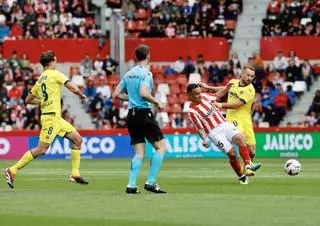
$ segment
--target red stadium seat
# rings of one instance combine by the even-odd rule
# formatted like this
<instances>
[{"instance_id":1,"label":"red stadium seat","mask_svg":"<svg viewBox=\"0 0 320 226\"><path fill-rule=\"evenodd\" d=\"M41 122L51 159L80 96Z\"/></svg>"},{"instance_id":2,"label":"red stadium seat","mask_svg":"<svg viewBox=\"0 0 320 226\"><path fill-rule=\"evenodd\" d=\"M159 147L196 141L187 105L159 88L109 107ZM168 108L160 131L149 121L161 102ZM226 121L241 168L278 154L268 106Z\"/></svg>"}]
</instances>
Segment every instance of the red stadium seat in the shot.
<instances>
[{"instance_id":1,"label":"red stadium seat","mask_svg":"<svg viewBox=\"0 0 320 226\"><path fill-rule=\"evenodd\" d=\"M161 74L157 74L157 76L154 76L154 83L156 84L165 83L165 79L163 75Z\"/></svg>"},{"instance_id":2,"label":"red stadium seat","mask_svg":"<svg viewBox=\"0 0 320 226\"><path fill-rule=\"evenodd\" d=\"M163 69L161 65L159 65L151 64L150 69L150 71L154 74L162 74L163 73Z\"/></svg>"},{"instance_id":3,"label":"red stadium seat","mask_svg":"<svg viewBox=\"0 0 320 226\"><path fill-rule=\"evenodd\" d=\"M170 94L179 94L180 92L180 86L177 84L173 84L171 85L170 86Z\"/></svg>"},{"instance_id":4,"label":"red stadium seat","mask_svg":"<svg viewBox=\"0 0 320 226\"><path fill-rule=\"evenodd\" d=\"M188 95L185 93L180 93L178 97L178 100L180 104L184 104L188 99Z\"/></svg>"},{"instance_id":5,"label":"red stadium seat","mask_svg":"<svg viewBox=\"0 0 320 226\"><path fill-rule=\"evenodd\" d=\"M177 103L178 99L177 95L168 95L167 100L168 98L168 104L172 105L173 104Z\"/></svg>"},{"instance_id":6,"label":"red stadium seat","mask_svg":"<svg viewBox=\"0 0 320 226\"><path fill-rule=\"evenodd\" d=\"M147 21L143 20L141 20L137 22L137 29L138 31L142 31L146 30L147 26Z\"/></svg>"},{"instance_id":7,"label":"red stadium seat","mask_svg":"<svg viewBox=\"0 0 320 226\"><path fill-rule=\"evenodd\" d=\"M166 78L165 81L167 83L170 85L172 84L176 84L177 83L177 79L175 75L168 75L164 78Z\"/></svg>"},{"instance_id":8,"label":"red stadium seat","mask_svg":"<svg viewBox=\"0 0 320 226\"><path fill-rule=\"evenodd\" d=\"M183 6L184 4L184 0L176 0L176 5L179 6Z\"/></svg>"},{"instance_id":9,"label":"red stadium seat","mask_svg":"<svg viewBox=\"0 0 320 226\"><path fill-rule=\"evenodd\" d=\"M110 75L108 79L108 83L111 85L117 85L120 81L120 79L118 75Z\"/></svg>"},{"instance_id":10,"label":"red stadium seat","mask_svg":"<svg viewBox=\"0 0 320 226\"><path fill-rule=\"evenodd\" d=\"M138 9L138 10L135 14L136 19L147 19L148 18L148 14L146 10L144 9Z\"/></svg>"},{"instance_id":11,"label":"red stadium seat","mask_svg":"<svg viewBox=\"0 0 320 226\"><path fill-rule=\"evenodd\" d=\"M137 29L137 25L135 21L128 20L130 21L126 21L125 24L125 29L130 32L132 32L136 30Z\"/></svg>"},{"instance_id":12,"label":"red stadium seat","mask_svg":"<svg viewBox=\"0 0 320 226\"><path fill-rule=\"evenodd\" d=\"M236 21L234 20L226 20L226 25L227 29L229 29L234 30L236 26Z\"/></svg>"},{"instance_id":13,"label":"red stadium seat","mask_svg":"<svg viewBox=\"0 0 320 226\"><path fill-rule=\"evenodd\" d=\"M188 82L187 78L185 74L179 74L178 76L177 74L177 79L176 79L178 84L187 84Z\"/></svg>"},{"instance_id":14,"label":"red stadium seat","mask_svg":"<svg viewBox=\"0 0 320 226\"><path fill-rule=\"evenodd\" d=\"M180 84L180 91L181 93L185 93L188 91L186 90L188 85L187 83L183 84Z\"/></svg>"},{"instance_id":15,"label":"red stadium seat","mask_svg":"<svg viewBox=\"0 0 320 226\"><path fill-rule=\"evenodd\" d=\"M170 106L169 112L172 113L181 113L182 111L181 105L179 104L174 104Z\"/></svg>"}]
</instances>

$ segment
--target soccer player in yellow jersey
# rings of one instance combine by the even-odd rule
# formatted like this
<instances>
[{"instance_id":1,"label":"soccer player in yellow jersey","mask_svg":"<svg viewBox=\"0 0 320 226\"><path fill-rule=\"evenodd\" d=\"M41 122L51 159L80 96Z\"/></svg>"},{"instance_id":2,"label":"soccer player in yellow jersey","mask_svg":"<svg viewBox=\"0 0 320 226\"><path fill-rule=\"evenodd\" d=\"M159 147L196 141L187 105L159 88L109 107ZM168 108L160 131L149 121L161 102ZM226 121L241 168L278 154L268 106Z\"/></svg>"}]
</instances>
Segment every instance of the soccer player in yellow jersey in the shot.
<instances>
[{"instance_id":1,"label":"soccer player in yellow jersey","mask_svg":"<svg viewBox=\"0 0 320 226\"><path fill-rule=\"evenodd\" d=\"M232 79L229 83L230 88L228 92L228 103L216 103L216 107L227 109L226 119L231 122L245 135L246 141L250 151L250 155L251 161L254 159L256 151L256 143L253 128L251 114L251 108L254 100L255 94L255 90L252 83L255 77L255 72L254 68L250 65L246 65L243 70L240 79ZM204 88L217 92L217 87L212 87L203 83L198 84ZM261 167L261 163L252 163L250 167L255 171Z\"/></svg>"},{"instance_id":2,"label":"soccer player in yellow jersey","mask_svg":"<svg viewBox=\"0 0 320 226\"><path fill-rule=\"evenodd\" d=\"M37 147L26 152L16 164L11 167L4 170L7 184L12 188L14 187L15 176L19 170L38 157L44 155L53 141L56 135L69 139L72 143L71 157L72 161L72 172L69 181L72 182L76 182L82 184L88 184L88 182L80 176L79 170L80 166L80 151L82 142L82 138L73 126L61 117L61 88L64 86L83 100L87 97L80 91L78 87L69 81L67 77L56 69L56 65L57 61L55 53L51 50L46 52L42 52L40 56L40 62L44 69L41 75L29 94L26 99L26 104L41 105L41 125L42 125L39 142Z\"/></svg>"}]
</instances>

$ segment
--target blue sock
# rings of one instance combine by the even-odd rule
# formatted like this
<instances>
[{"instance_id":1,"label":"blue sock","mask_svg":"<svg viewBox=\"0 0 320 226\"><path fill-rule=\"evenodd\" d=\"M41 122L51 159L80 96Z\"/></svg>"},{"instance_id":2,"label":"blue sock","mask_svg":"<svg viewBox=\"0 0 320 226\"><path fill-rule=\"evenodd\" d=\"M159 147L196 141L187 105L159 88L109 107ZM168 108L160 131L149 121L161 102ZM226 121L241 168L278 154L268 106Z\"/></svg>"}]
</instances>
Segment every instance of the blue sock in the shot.
<instances>
[{"instance_id":1,"label":"blue sock","mask_svg":"<svg viewBox=\"0 0 320 226\"><path fill-rule=\"evenodd\" d=\"M151 184L150 185L156 182L156 178L159 170L160 170L164 157L164 154L160 153L161 152L157 152L153 155L150 166L150 170L147 182L147 184Z\"/></svg>"},{"instance_id":2,"label":"blue sock","mask_svg":"<svg viewBox=\"0 0 320 226\"><path fill-rule=\"evenodd\" d=\"M143 159L136 155L135 155L131 162L131 167L129 176L129 180L128 187L136 188L136 180L139 173L140 169L142 165Z\"/></svg>"}]
</instances>

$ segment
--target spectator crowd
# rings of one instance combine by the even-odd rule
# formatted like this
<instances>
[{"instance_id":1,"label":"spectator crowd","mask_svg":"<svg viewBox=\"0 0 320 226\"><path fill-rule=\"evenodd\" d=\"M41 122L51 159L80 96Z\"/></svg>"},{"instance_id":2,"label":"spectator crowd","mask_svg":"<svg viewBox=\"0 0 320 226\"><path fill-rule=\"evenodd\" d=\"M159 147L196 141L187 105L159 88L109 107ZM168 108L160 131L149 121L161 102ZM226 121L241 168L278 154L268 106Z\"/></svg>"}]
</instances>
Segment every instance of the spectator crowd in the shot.
<instances>
[{"instance_id":1,"label":"spectator crowd","mask_svg":"<svg viewBox=\"0 0 320 226\"><path fill-rule=\"evenodd\" d=\"M15 1L1 0L0 3L0 42L9 39L21 39L44 38L96 38L100 37L101 32L94 19L93 4L88 0L28 0L24 1L20 0Z\"/></svg>"},{"instance_id":2,"label":"spectator crowd","mask_svg":"<svg viewBox=\"0 0 320 226\"><path fill-rule=\"evenodd\" d=\"M267 10L267 17L263 21L262 36L320 36L320 0L271 0L268 5Z\"/></svg>"},{"instance_id":3,"label":"spectator crowd","mask_svg":"<svg viewBox=\"0 0 320 226\"><path fill-rule=\"evenodd\" d=\"M288 53L278 52L271 64L266 64L258 54L254 54L247 61L255 67L256 73L256 78L253 83L256 90L256 94L252 110L252 118L255 126L278 126L286 113L290 111L302 92L309 91L312 84L318 75L313 68L307 60L300 60L293 50ZM195 60L188 56L180 56L174 63L165 65L151 64L150 68L154 76L154 88L153 93L157 99L167 106L161 111L156 110L156 117L162 128L185 128L190 126L186 111L189 103L187 100L186 87L188 83L203 81L216 86L226 85L231 79L240 77L242 66L235 52L230 57L229 61L221 63L211 62L206 62L203 55L199 54ZM98 129L122 128L126 126L126 116L128 109L128 103L113 99L111 95L119 80L119 76L115 74L118 63L107 54L103 58L98 54L93 61L87 54L78 67L70 67L70 79L83 90L88 99L84 104L84 108L92 117L92 121ZM36 106L26 105L24 101L40 74L38 68L31 65L27 54L19 55L14 51L11 57L5 60L0 53L0 119L1 123L0 130L27 129L39 129L39 110ZM317 92L311 106L306 115L305 126L319 125L319 115L320 91ZM73 124L73 118L64 106L62 116Z\"/></svg>"},{"instance_id":4,"label":"spectator crowd","mask_svg":"<svg viewBox=\"0 0 320 226\"><path fill-rule=\"evenodd\" d=\"M205 1L195 0L197 1L180 0L148 1L126 0L125 5L124 12L127 19L127 30L134 35L141 37L167 37L171 38L176 37L225 37L231 42L233 38L235 25L239 14L241 13L242 7L242 0L217 0Z\"/></svg>"}]
</instances>

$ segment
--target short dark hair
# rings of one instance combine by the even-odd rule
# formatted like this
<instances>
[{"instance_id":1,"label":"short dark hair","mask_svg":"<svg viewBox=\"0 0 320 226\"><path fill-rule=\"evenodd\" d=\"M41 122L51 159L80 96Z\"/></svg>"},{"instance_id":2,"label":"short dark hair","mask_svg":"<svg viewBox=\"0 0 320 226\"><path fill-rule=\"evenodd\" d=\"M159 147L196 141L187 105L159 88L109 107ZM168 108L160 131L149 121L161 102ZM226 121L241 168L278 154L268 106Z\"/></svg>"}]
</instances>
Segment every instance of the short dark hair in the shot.
<instances>
[{"instance_id":1,"label":"short dark hair","mask_svg":"<svg viewBox=\"0 0 320 226\"><path fill-rule=\"evenodd\" d=\"M137 60L140 61L146 60L148 55L150 54L150 50L149 46L145 45L140 45L136 47L135 51L135 55Z\"/></svg>"},{"instance_id":2,"label":"short dark hair","mask_svg":"<svg viewBox=\"0 0 320 226\"><path fill-rule=\"evenodd\" d=\"M199 88L199 85L194 83L192 83L188 85L187 88L187 92L188 94L191 93L193 89Z\"/></svg>"},{"instance_id":3,"label":"short dark hair","mask_svg":"<svg viewBox=\"0 0 320 226\"><path fill-rule=\"evenodd\" d=\"M40 56L40 60L39 60L41 64L43 67L47 67L50 63L51 62L55 60L55 56L56 56L55 52L54 52L50 50L49 51L43 52L42 52Z\"/></svg>"}]
</instances>

